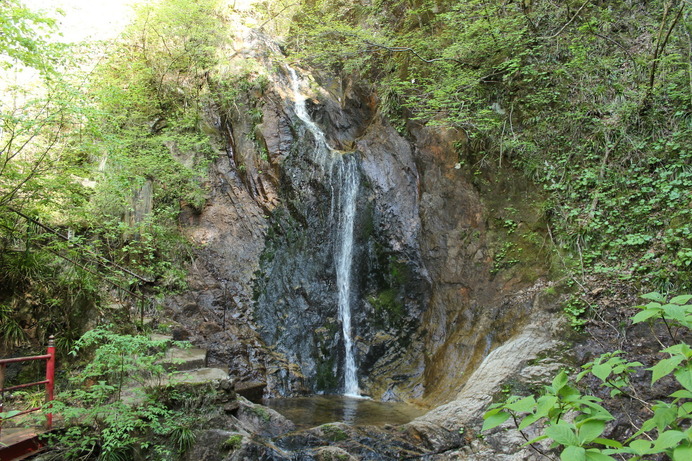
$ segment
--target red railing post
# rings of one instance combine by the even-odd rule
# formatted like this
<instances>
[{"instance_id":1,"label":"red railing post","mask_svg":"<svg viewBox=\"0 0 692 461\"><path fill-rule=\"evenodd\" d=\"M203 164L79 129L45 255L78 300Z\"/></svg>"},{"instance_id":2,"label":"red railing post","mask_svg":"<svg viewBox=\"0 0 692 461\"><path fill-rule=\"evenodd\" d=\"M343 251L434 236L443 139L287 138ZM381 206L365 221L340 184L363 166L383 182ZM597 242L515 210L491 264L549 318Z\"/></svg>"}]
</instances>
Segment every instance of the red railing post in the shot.
<instances>
[{"instance_id":1,"label":"red railing post","mask_svg":"<svg viewBox=\"0 0 692 461\"><path fill-rule=\"evenodd\" d=\"M49 338L47 349L47 354L49 357L46 362L46 401L51 402L54 397L54 386L55 364L55 348L54 337L52 334ZM47 429L50 430L52 427L53 417L52 413L46 413L46 420ZM50 403L48 408L51 408Z\"/></svg>"}]
</instances>

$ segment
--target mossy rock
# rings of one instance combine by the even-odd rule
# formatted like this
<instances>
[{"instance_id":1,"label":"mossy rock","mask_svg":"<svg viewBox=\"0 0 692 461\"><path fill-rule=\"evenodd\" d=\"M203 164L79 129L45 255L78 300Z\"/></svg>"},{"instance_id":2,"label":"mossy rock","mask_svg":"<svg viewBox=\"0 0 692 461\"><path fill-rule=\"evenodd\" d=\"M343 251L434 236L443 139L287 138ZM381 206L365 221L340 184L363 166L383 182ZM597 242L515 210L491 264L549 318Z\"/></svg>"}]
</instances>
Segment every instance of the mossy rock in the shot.
<instances>
[{"instance_id":1,"label":"mossy rock","mask_svg":"<svg viewBox=\"0 0 692 461\"><path fill-rule=\"evenodd\" d=\"M320 427L326 439L332 442L340 442L348 439L349 437L347 433L339 426L330 424L327 424Z\"/></svg>"}]
</instances>

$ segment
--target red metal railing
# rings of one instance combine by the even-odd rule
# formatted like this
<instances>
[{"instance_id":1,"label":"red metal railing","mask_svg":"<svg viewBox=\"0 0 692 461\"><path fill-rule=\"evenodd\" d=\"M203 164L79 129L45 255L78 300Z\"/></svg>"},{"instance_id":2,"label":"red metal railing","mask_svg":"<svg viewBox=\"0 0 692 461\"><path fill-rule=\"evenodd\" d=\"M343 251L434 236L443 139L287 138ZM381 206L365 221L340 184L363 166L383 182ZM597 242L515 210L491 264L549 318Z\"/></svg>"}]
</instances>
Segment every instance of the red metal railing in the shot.
<instances>
[{"instance_id":1,"label":"red metal railing","mask_svg":"<svg viewBox=\"0 0 692 461\"><path fill-rule=\"evenodd\" d=\"M54 337L50 335L47 348L47 353L44 355L4 359L0 359L0 414L3 410L4 392L35 386L45 385L46 393L46 402L52 401L54 397L55 352ZM41 381L17 385L9 387L4 387L5 366L8 364L35 360L46 360L46 367L45 380ZM22 411L4 419L0 417L0 431L3 420L29 413L41 410L41 406ZM46 426L49 431L52 427L53 417L52 413L46 413Z\"/></svg>"}]
</instances>

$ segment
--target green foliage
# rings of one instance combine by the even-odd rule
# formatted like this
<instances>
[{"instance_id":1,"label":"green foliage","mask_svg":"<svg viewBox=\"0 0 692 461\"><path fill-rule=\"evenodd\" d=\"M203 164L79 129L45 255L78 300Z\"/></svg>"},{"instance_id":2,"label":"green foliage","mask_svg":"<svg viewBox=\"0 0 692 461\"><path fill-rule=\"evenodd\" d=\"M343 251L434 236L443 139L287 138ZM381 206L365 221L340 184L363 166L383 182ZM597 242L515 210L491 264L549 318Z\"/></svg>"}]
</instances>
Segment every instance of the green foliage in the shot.
<instances>
[{"instance_id":1,"label":"green foliage","mask_svg":"<svg viewBox=\"0 0 692 461\"><path fill-rule=\"evenodd\" d=\"M234 434L229 437L225 442L224 440L223 447L226 449L231 450L235 450L241 447L243 439L243 436L239 434Z\"/></svg>"},{"instance_id":2,"label":"green foliage","mask_svg":"<svg viewBox=\"0 0 692 461\"><path fill-rule=\"evenodd\" d=\"M563 310L573 328L578 329L582 328L588 320L587 312L589 311L589 306L579 296L571 296L568 301L563 305Z\"/></svg>"},{"instance_id":3,"label":"green foliage","mask_svg":"<svg viewBox=\"0 0 692 461\"><path fill-rule=\"evenodd\" d=\"M692 450L692 429L688 426L692 415L692 348L685 342L661 349L668 356L646 370L652 371L651 385L672 374L679 388L669 395L667 401L645 402L640 399L630 381L630 376L644 367L640 362L630 362L622 357L622 351L607 353L582 366L583 370L576 376L575 384L587 376L595 376L610 393L611 398L627 399L651 409L652 416L640 426L633 428L634 434L626 440L620 441L603 437L607 422L615 418L602 405L602 399L582 392L576 385L571 383L566 372L562 370L545 389L540 397L511 395L503 402L493 404L484 416L483 431L497 427L512 418L519 432L535 424L542 434L526 443L532 445L541 440L550 439L552 448L560 448L562 460L616 460L612 455L625 456L633 460L662 453L674 460L687 459ZM692 315L691 295L676 296L668 301L659 293L649 293L643 297L652 301L633 317L633 322L637 323L658 318L688 331Z\"/></svg>"},{"instance_id":4,"label":"green foliage","mask_svg":"<svg viewBox=\"0 0 692 461\"><path fill-rule=\"evenodd\" d=\"M370 82L380 97L380 107L400 128L411 118L428 125L447 125L463 130L469 139L465 148L473 171L508 162L541 184L551 196L546 213L554 240L566 255L575 257L581 272L604 273L663 291L692 289L692 248L689 210L691 178L689 146L692 142L690 103L692 85L690 5L682 0L655 0L635 9L626 1L573 3L542 0L519 2L476 0L382 0L368 4L345 0L308 2L297 14L291 41L296 58L317 67L323 67Z\"/></svg>"},{"instance_id":5,"label":"green foliage","mask_svg":"<svg viewBox=\"0 0 692 461\"><path fill-rule=\"evenodd\" d=\"M254 406L250 407L250 411L260 418L265 423L270 421L271 417L269 413L266 409L266 408L260 405L252 405Z\"/></svg>"},{"instance_id":6,"label":"green foliage","mask_svg":"<svg viewBox=\"0 0 692 461\"><path fill-rule=\"evenodd\" d=\"M94 307L100 298L99 285L93 274L56 256L60 254L67 258L78 258L78 250L56 242L47 245L52 239L41 229L25 222L15 215L13 219L5 222L12 225L3 228L0 252L0 323L3 331L2 346L9 348L35 341L43 345L50 334L60 332L58 346L63 350L67 350L70 342L78 337L89 318L85 313ZM35 332L31 338L26 335L25 329Z\"/></svg>"},{"instance_id":7,"label":"green foliage","mask_svg":"<svg viewBox=\"0 0 692 461\"><path fill-rule=\"evenodd\" d=\"M339 427L335 425L330 424L326 424L320 427L324 434L325 438L333 442L339 442L348 439L348 435L344 430Z\"/></svg>"},{"instance_id":8,"label":"green foliage","mask_svg":"<svg viewBox=\"0 0 692 461\"><path fill-rule=\"evenodd\" d=\"M176 412L165 405L148 387L156 384L168 374L160 362L166 342L155 340L139 335L120 334L105 328L97 328L86 333L76 343L72 355L88 360L86 365L70 379L71 388L59 394L50 410L63 416L65 423L65 430L50 436L53 445L62 453L63 459L89 459L108 460L133 459L136 451L148 452L147 459L158 460L173 459L173 451L181 455L195 442L195 436L190 415ZM139 398L134 393L136 388L139 392Z\"/></svg>"},{"instance_id":9,"label":"green foliage","mask_svg":"<svg viewBox=\"0 0 692 461\"><path fill-rule=\"evenodd\" d=\"M0 304L0 330L2 338L2 346L7 349L9 348L18 346L26 340L26 335L17 320L17 319L12 316L13 310L8 306Z\"/></svg>"},{"instance_id":10,"label":"green foliage","mask_svg":"<svg viewBox=\"0 0 692 461\"><path fill-rule=\"evenodd\" d=\"M374 321L383 328L399 325L405 315L403 303L398 298L398 289L390 288L379 292L376 296L371 296L367 299L373 307L375 312L375 317Z\"/></svg>"},{"instance_id":11,"label":"green foliage","mask_svg":"<svg viewBox=\"0 0 692 461\"><path fill-rule=\"evenodd\" d=\"M47 39L57 23L54 19L32 11L25 6L21 0L4 0L0 5L0 69L8 69L19 64L36 69L42 72L52 72L56 56L50 53L52 46Z\"/></svg>"}]
</instances>

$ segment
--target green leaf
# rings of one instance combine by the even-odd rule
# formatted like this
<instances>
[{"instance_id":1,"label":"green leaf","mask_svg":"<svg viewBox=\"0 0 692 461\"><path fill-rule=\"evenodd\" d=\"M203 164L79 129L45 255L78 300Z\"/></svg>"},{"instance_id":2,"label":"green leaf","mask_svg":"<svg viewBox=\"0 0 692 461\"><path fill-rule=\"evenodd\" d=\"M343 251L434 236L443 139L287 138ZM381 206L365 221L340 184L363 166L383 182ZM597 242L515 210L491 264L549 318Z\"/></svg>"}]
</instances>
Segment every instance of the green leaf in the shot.
<instances>
[{"instance_id":1,"label":"green leaf","mask_svg":"<svg viewBox=\"0 0 692 461\"><path fill-rule=\"evenodd\" d=\"M565 370L561 370L558 374L553 380L552 382L552 386L554 390L556 393L566 385L568 381L568 377L566 372Z\"/></svg>"},{"instance_id":2,"label":"green leaf","mask_svg":"<svg viewBox=\"0 0 692 461\"><path fill-rule=\"evenodd\" d=\"M565 448L562 452L560 457L562 461L586 461L586 451L583 447L570 445Z\"/></svg>"},{"instance_id":3,"label":"green leaf","mask_svg":"<svg viewBox=\"0 0 692 461\"><path fill-rule=\"evenodd\" d=\"M636 454L641 455L645 455L651 452L652 443L648 441L639 439L631 442L629 448Z\"/></svg>"},{"instance_id":4,"label":"green leaf","mask_svg":"<svg viewBox=\"0 0 692 461\"><path fill-rule=\"evenodd\" d=\"M563 445L579 445L579 441L575 433L574 434L573 425L563 422L547 427L545 431L545 435L552 439L556 442Z\"/></svg>"},{"instance_id":5,"label":"green leaf","mask_svg":"<svg viewBox=\"0 0 692 461\"><path fill-rule=\"evenodd\" d=\"M588 449L586 452L586 461L616 461L615 458L605 454L596 449Z\"/></svg>"},{"instance_id":6,"label":"green leaf","mask_svg":"<svg viewBox=\"0 0 692 461\"><path fill-rule=\"evenodd\" d=\"M548 438L549 437L545 435L541 435L521 445L523 447L530 445L538 441L543 440Z\"/></svg>"},{"instance_id":7,"label":"green leaf","mask_svg":"<svg viewBox=\"0 0 692 461\"><path fill-rule=\"evenodd\" d=\"M682 305L686 304L692 299L692 295L680 295L673 298L669 301L672 304Z\"/></svg>"},{"instance_id":8,"label":"green leaf","mask_svg":"<svg viewBox=\"0 0 692 461\"><path fill-rule=\"evenodd\" d=\"M592 373L598 378L602 381L605 382L611 373L612 367L607 363L603 364L599 364L595 365L592 369Z\"/></svg>"},{"instance_id":9,"label":"green leaf","mask_svg":"<svg viewBox=\"0 0 692 461\"><path fill-rule=\"evenodd\" d=\"M665 299L660 293L656 292L651 292L640 296L644 299L645 299L662 303L665 303Z\"/></svg>"},{"instance_id":10,"label":"green leaf","mask_svg":"<svg viewBox=\"0 0 692 461\"><path fill-rule=\"evenodd\" d=\"M676 371L674 375L678 382L688 391L692 391L692 369L688 368L684 368Z\"/></svg>"},{"instance_id":11,"label":"green leaf","mask_svg":"<svg viewBox=\"0 0 692 461\"><path fill-rule=\"evenodd\" d=\"M651 420L660 433L662 431L667 427L677 418L677 407L674 405L664 403L660 403L654 407L654 416L643 425L642 428L648 428L645 430L649 430L654 427L647 424Z\"/></svg>"},{"instance_id":12,"label":"green leaf","mask_svg":"<svg viewBox=\"0 0 692 461\"><path fill-rule=\"evenodd\" d=\"M588 443L592 441L602 434L605 428L605 422L601 420L596 420L592 419L586 421L579 426L578 427L578 436L580 444L584 444Z\"/></svg>"},{"instance_id":13,"label":"green leaf","mask_svg":"<svg viewBox=\"0 0 692 461\"><path fill-rule=\"evenodd\" d=\"M642 322L658 315L659 315L660 311L661 310L651 309L648 309L641 311L634 316L632 318L632 323L636 324Z\"/></svg>"},{"instance_id":14,"label":"green leaf","mask_svg":"<svg viewBox=\"0 0 692 461\"><path fill-rule=\"evenodd\" d=\"M541 417L535 414L529 414L522 420L518 427L519 430L522 430L534 423L541 418Z\"/></svg>"},{"instance_id":15,"label":"green leaf","mask_svg":"<svg viewBox=\"0 0 692 461\"><path fill-rule=\"evenodd\" d=\"M677 417L679 418L692 419L692 402L686 402L681 405L678 409ZM692 439L692 434L690 434L690 438Z\"/></svg>"},{"instance_id":16,"label":"green leaf","mask_svg":"<svg viewBox=\"0 0 692 461\"><path fill-rule=\"evenodd\" d=\"M672 304L668 304L662 307L664 308L666 318L677 320L679 322L684 323L688 310L686 306L681 306Z\"/></svg>"},{"instance_id":17,"label":"green leaf","mask_svg":"<svg viewBox=\"0 0 692 461\"><path fill-rule=\"evenodd\" d=\"M670 395L670 397L677 398L685 398L689 399L692 398L692 391L686 390L687 389L683 389L675 392Z\"/></svg>"},{"instance_id":18,"label":"green leaf","mask_svg":"<svg viewBox=\"0 0 692 461\"><path fill-rule=\"evenodd\" d=\"M534 408L536 404L535 398L532 396L527 396L515 402L507 404L506 407L508 409L517 412L531 412Z\"/></svg>"},{"instance_id":19,"label":"green leaf","mask_svg":"<svg viewBox=\"0 0 692 461\"><path fill-rule=\"evenodd\" d=\"M498 426L506 421L511 415L505 411L501 411L497 410L492 410L488 412L484 415L485 420L481 431L486 431Z\"/></svg>"},{"instance_id":20,"label":"green leaf","mask_svg":"<svg viewBox=\"0 0 692 461\"><path fill-rule=\"evenodd\" d=\"M652 372L652 379L651 384L654 384L656 381L669 374L681 363L684 358L680 356L675 356L667 359L663 359L651 368Z\"/></svg>"},{"instance_id":21,"label":"green leaf","mask_svg":"<svg viewBox=\"0 0 692 461\"><path fill-rule=\"evenodd\" d=\"M21 411L19 410L11 410L9 411L0 413L0 420L4 419L8 419L13 417L21 413Z\"/></svg>"},{"instance_id":22,"label":"green leaf","mask_svg":"<svg viewBox=\"0 0 692 461\"><path fill-rule=\"evenodd\" d=\"M537 402L535 414L538 418L548 416L551 409L553 409L558 401L558 397L551 394L547 394L540 397Z\"/></svg>"},{"instance_id":23,"label":"green leaf","mask_svg":"<svg viewBox=\"0 0 692 461\"><path fill-rule=\"evenodd\" d=\"M615 440L603 438L597 438L592 441L592 443L597 443L606 446L614 448L622 448L623 446L621 443Z\"/></svg>"},{"instance_id":24,"label":"green leaf","mask_svg":"<svg viewBox=\"0 0 692 461\"><path fill-rule=\"evenodd\" d=\"M673 452L673 461L689 461L692 457L692 447L689 443L685 445L681 445L675 448Z\"/></svg>"},{"instance_id":25,"label":"green leaf","mask_svg":"<svg viewBox=\"0 0 692 461\"><path fill-rule=\"evenodd\" d=\"M685 434L683 432L674 430L670 430L662 433L655 441L653 448L654 452L660 452L672 447L676 446L682 440L686 438Z\"/></svg>"}]
</instances>

